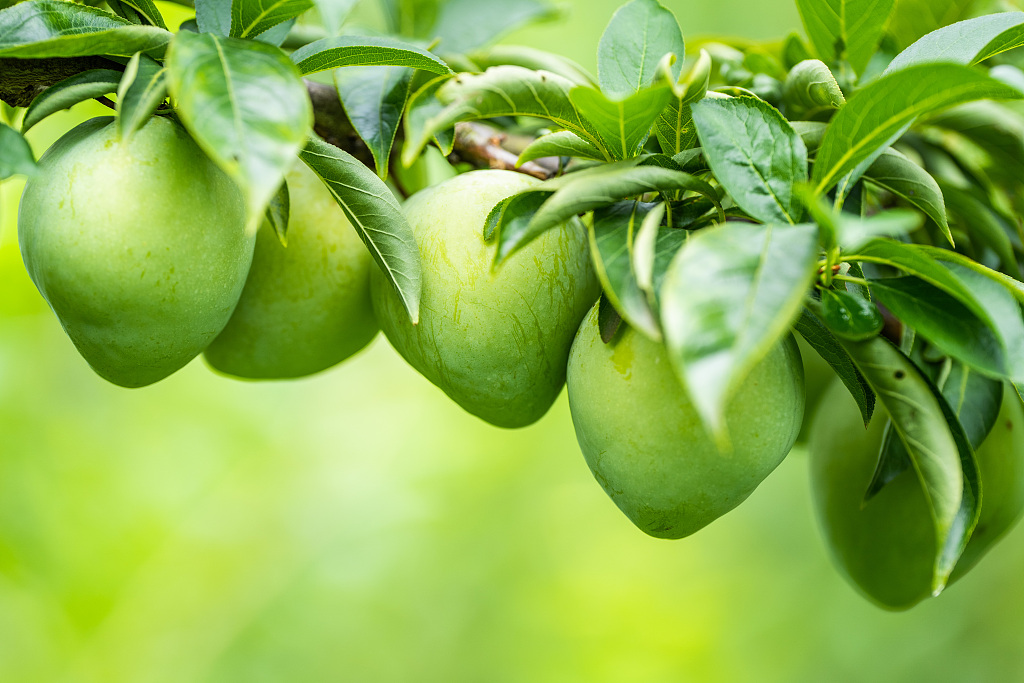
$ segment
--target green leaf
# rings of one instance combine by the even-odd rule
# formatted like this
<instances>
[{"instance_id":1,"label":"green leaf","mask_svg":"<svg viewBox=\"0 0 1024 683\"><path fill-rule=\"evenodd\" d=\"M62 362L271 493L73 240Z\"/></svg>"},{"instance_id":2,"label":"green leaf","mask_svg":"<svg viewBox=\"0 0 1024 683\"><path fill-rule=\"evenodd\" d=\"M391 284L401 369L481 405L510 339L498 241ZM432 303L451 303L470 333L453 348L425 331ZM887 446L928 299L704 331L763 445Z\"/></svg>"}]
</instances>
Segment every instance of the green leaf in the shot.
<instances>
[{"instance_id":1,"label":"green leaf","mask_svg":"<svg viewBox=\"0 0 1024 683\"><path fill-rule=\"evenodd\" d=\"M504 65L520 66L534 71L541 70L556 74L571 81L577 85L596 86L596 81L588 71L576 62L558 54L530 47L517 45L496 45L484 51L473 52L469 55L473 62L484 69L495 66Z\"/></svg>"},{"instance_id":2,"label":"green leaf","mask_svg":"<svg viewBox=\"0 0 1024 683\"><path fill-rule=\"evenodd\" d=\"M168 29L161 14L155 4L152 0L119 0L119 2L131 8L136 12L148 23L152 25L164 29Z\"/></svg>"},{"instance_id":3,"label":"green leaf","mask_svg":"<svg viewBox=\"0 0 1024 683\"><path fill-rule=\"evenodd\" d=\"M413 150L411 140L433 140L441 152L446 156L452 152L454 145L454 125L439 130L433 133L425 132L432 119L438 116L445 107L436 95L437 91L449 80L449 76L439 76L429 81L413 93L408 101L404 119L405 140L402 156L402 162L405 167L410 167L424 147Z\"/></svg>"},{"instance_id":4,"label":"green leaf","mask_svg":"<svg viewBox=\"0 0 1024 683\"><path fill-rule=\"evenodd\" d=\"M845 176L853 174L853 181L864 170L921 115L966 102L981 99L1016 99L1023 96L1020 92L965 66L953 64L927 64L909 67L878 79L857 92L830 122L818 151L813 171L813 180L818 194L823 194Z\"/></svg>"},{"instance_id":5,"label":"green leaf","mask_svg":"<svg viewBox=\"0 0 1024 683\"><path fill-rule=\"evenodd\" d=\"M647 192L681 190L693 191L708 197L720 208L715 190L706 182L686 173L652 166L634 166L620 162L594 168L588 173L579 172L547 181L537 186L533 192L556 190L537 210L528 224L520 231L501 231L494 263L500 263L545 231L555 227L576 215L626 198L635 197Z\"/></svg>"},{"instance_id":6,"label":"green leaf","mask_svg":"<svg viewBox=\"0 0 1024 683\"><path fill-rule=\"evenodd\" d=\"M313 0L233 0L231 7L231 19L230 36L238 38L253 38L273 27L296 17L313 7Z\"/></svg>"},{"instance_id":7,"label":"green leaf","mask_svg":"<svg viewBox=\"0 0 1024 683\"><path fill-rule=\"evenodd\" d=\"M733 98L729 99L705 99L692 106L693 117L704 154L716 177L740 208L759 221L795 223L801 219L802 205L794 193L794 186L807 181L807 152L802 140L778 111L763 101L753 98Z\"/></svg>"},{"instance_id":8,"label":"green leaf","mask_svg":"<svg viewBox=\"0 0 1024 683\"><path fill-rule=\"evenodd\" d=\"M695 64L680 80L677 89L683 92L673 92L673 96L655 121L655 130L659 144L665 154L677 154L692 147L696 141L696 131L693 124L690 105L704 97L709 86L712 67L710 55L702 49Z\"/></svg>"},{"instance_id":9,"label":"green leaf","mask_svg":"<svg viewBox=\"0 0 1024 683\"><path fill-rule=\"evenodd\" d=\"M813 225L759 225L743 223L728 223L694 233L675 257L664 284L661 305L662 328L671 361L689 393L700 416L720 445L726 444L724 407L752 368L782 339L799 312L806 292L814 276L818 247L817 229Z\"/></svg>"},{"instance_id":10,"label":"green leaf","mask_svg":"<svg viewBox=\"0 0 1024 683\"><path fill-rule=\"evenodd\" d=\"M226 38L231 32L232 0L195 0L196 16L196 23L200 32L211 33Z\"/></svg>"},{"instance_id":11,"label":"green leaf","mask_svg":"<svg viewBox=\"0 0 1024 683\"><path fill-rule=\"evenodd\" d=\"M579 86L570 91L570 100L582 116L589 121L603 143L604 149L610 152L614 159L629 159L641 153L655 120L673 95L667 86L654 89L647 89L632 95L621 101L610 101L602 92L589 87Z\"/></svg>"},{"instance_id":12,"label":"green leaf","mask_svg":"<svg viewBox=\"0 0 1024 683\"><path fill-rule=\"evenodd\" d=\"M954 217L954 221L978 243L992 249L1000 261L1002 270L1021 274L1019 269L1007 228L996 214L984 203L971 193L947 183L943 183L941 187L946 199L948 210Z\"/></svg>"},{"instance_id":13,"label":"green leaf","mask_svg":"<svg viewBox=\"0 0 1024 683\"><path fill-rule=\"evenodd\" d=\"M954 297L935 286L916 277L870 278L872 294L903 322L944 352L989 376L998 377L1004 374L1005 359L1000 340L989 326Z\"/></svg>"},{"instance_id":14,"label":"green leaf","mask_svg":"<svg viewBox=\"0 0 1024 683\"><path fill-rule=\"evenodd\" d=\"M122 73L108 69L91 69L65 79L51 86L37 96L26 111L22 126L22 132L26 132L38 123L50 115L84 101L116 92Z\"/></svg>"},{"instance_id":15,"label":"green leaf","mask_svg":"<svg viewBox=\"0 0 1024 683\"><path fill-rule=\"evenodd\" d=\"M128 64L118 87L118 99L117 104L119 133L122 138L128 138L143 126L167 96L166 71L162 64L138 52Z\"/></svg>"},{"instance_id":16,"label":"green leaf","mask_svg":"<svg viewBox=\"0 0 1024 683\"><path fill-rule=\"evenodd\" d=\"M642 218L641 224L633 239L632 260L632 265L636 280L639 287L650 294L654 294L654 274L657 257L658 243L660 228L666 212L666 203L662 202L653 205Z\"/></svg>"},{"instance_id":17,"label":"green leaf","mask_svg":"<svg viewBox=\"0 0 1024 683\"><path fill-rule=\"evenodd\" d=\"M244 191L251 221L262 217L266 204L278 189L298 150L302 148L312 124L311 106L305 87L294 66L279 49L256 42L205 34L178 33L169 50L166 64L168 88L177 105L177 114L200 146Z\"/></svg>"},{"instance_id":18,"label":"green leaf","mask_svg":"<svg viewBox=\"0 0 1024 683\"><path fill-rule=\"evenodd\" d=\"M456 122L507 116L532 116L550 120L558 126L573 132L594 146L600 148L602 143L592 125L582 118L569 96L569 92L575 87L574 83L560 76L542 71L534 71L514 66L491 67L482 74L458 74L436 88L436 97L445 108L417 121L407 121L406 128L407 136L402 158L405 165L410 165L433 135L452 127ZM414 100L429 99L429 94L421 98L418 93Z\"/></svg>"},{"instance_id":19,"label":"green leaf","mask_svg":"<svg viewBox=\"0 0 1024 683\"><path fill-rule=\"evenodd\" d=\"M369 169L351 155L312 136L299 156L323 181L356 230L382 271L396 289L413 323L418 322L421 288L421 258L412 229L405 218L397 201L383 182Z\"/></svg>"},{"instance_id":20,"label":"green leaf","mask_svg":"<svg viewBox=\"0 0 1024 683\"><path fill-rule=\"evenodd\" d=\"M343 24L359 0L313 0L324 27L329 35L338 35L341 31Z\"/></svg>"},{"instance_id":21,"label":"green leaf","mask_svg":"<svg viewBox=\"0 0 1024 683\"><path fill-rule=\"evenodd\" d=\"M865 180L902 198L919 209L939 226L949 242L953 245L953 239L949 229L942 192L935 180L928 172L896 150L888 147L867 169L864 173Z\"/></svg>"},{"instance_id":22,"label":"green leaf","mask_svg":"<svg viewBox=\"0 0 1024 683\"><path fill-rule=\"evenodd\" d=\"M1024 12L1004 12L961 21L928 33L894 58L883 73L888 74L918 64L937 62L946 62L967 65L974 64L1007 50L1024 45Z\"/></svg>"},{"instance_id":23,"label":"green leaf","mask_svg":"<svg viewBox=\"0 0 1024 683\"><path fill-rule=\"evenodd\" d=\"M788 114L793 118L810 118L822 112L841 108L846 102L845 97L833 74L821 60L809 59L801 62L794 66L787 75L783 85L783 99Z\"/></svg>"},{"instance_id":24,"label":"green leaf","mask_svg":"<svg viewBox=\"0 0 1024 683\"><path fill-rule=\"evenodd\" d=\"M846 291L826 289L821 291L821 311L822 319L833 333L839 337L856 341L864 340L877 335L885 324L881 314L873 303L862 297Z\"/></svg>"},{"instance_id":25,"label":"green leaf","mask_svg":"<svg viewBox=\"0 0 1024 683\"><path fill-rule=\"evenodd\" d=\"M520 155L517 161L517 166L529 161L545 157L572 157L602 161L607 159L603 152L571 131L559 131L539 137L529 144Z\"/></svg>"},{"instance_id":26,"label":"green leaf","mask_svg":"<svg viewBox=\"0 0 1024 683\"><path fill-rule=\"evenodd\" d=\"M361 36L342 36L325 38L308 44L292 53L291 58L303 75L346 66L398 66L409 67L439 74L447 74L452 72L445 62L430 52L411 44L393 38Z\"/></svg>"},{"instance_id":27,"label":"green leaf","mask_svg":"<svg viewBox=\"0 0 1024 683\"><path fill-rule=\"evenodd\" d=\"M343 107L353 127L366 144L374 158L377 173L383 180L387 177L390 154L409 95L414 70L406 67L379 66L340 68L333 73Z\"/></svg>"},{"instance_id":28,"label":"green leaf","mask_svg":"<svg viewBox=\"0 0 1024 683\"><path fill-rule=\"evenodd\" d=\"M610 302L602 290L598 305L598 324L601 338L603 343L607 344L611 342L621 325L622 319L618 312Z\"/></svg>"},{"instance_id":29,"label":"green leaf","mask_svg":"<svg viewBox=\"0 0 1024 683\"><path fill-rule=\"evenodd\" d=\"M35 58L105 55L129 57L137 52L160 53L171 39L172 34L159 27L133 24L113 14L90 7L60 0L27 0L0 12L0 57Z\"/></svg>"},{"instance_id":30,"label":"green leaf","mask_svg":"<svg viewBox=\"0 0 1024 683\"><path fill-rule=\"evenodd\" d=\"M975 0L897 0L896 10L890 19L886 32L892 36L898 49L905 48L926 34L942 27L967 18L974 10Z\"/></svg>"},{"instance_id":31,"label":"green leaf","mask_svg":"<svg viewBox=\"0 0 1024 683\"><path fill-rule=\"evenodd\" d=\"M882 36L883 30L895 6L895 0L796 0L796 4L808 35L818 54L825 62L832 63L842 60L846 60L857 74L863 73Z\"/></svg>"},{"instance_id":32,"label":"green leaf","mask_svg":"<svg viewBox=\"0 0 1024 683\"><path fill-rule=\"evenodd\" d=\"M794 328L807 342L832 368L856 401L865 425L870 421L875 405L875 394L844 348L819 318L805 307L794 323Z\"/></svg>"},{"instance_id":33,"label":"green leaf","mask_svg":"<svg viewBox=\"0 0 1024 683\"><path fill-rule=\"evenodd\" d=\"M290 197L287 182L284 182L269 202L265 211L265 219L270 224L282 245L287 247L287 230L290 218Z\"/></svg>"},{"instance_id":34,"label":"green leaf","mask_svg":"<svg viewBox=\"0 0 1024 683\"><path fill-rule=\"evenodd\" d=\"M633 327L655 340L661 340L661 333L657 319L646 295L639 285L632 267L631 248L634 232L639 229L638 224L650 207L641 206L637 201L621 202L597 209L588 228L592 256L596 271L606 297L625 320Z\"/></svg>"},{"instance_id":35,"label":"green leaf","mask_svg":"<svg viewBox=\"0 0 1024 683\"><path fill-rule=\"evenodd\" d=\"M920 227L922 219L918 213L905 209L892 209L864 218L848 213L841 213L836 216L837 243L847 252L854 252L877 237L897 237L907 234Z\"/></svg>"},{"instance_id":36,"label":"green leaf","mask_svg":"<svg viewBox=\"0 0 1024 683\"><path fill-rule=\"evenodd\" d=\"M439 49L446 54L464 53L491 43L508 32L527 24L557 17L559 12L550 4L541 0L449 0L442 5L436 22L429 35L440 40Z\"/></svg>"},{"instance_id":37,"label":"green leaf","mask_svg":"<svg viewBox=\"0 0 1024 683\"><path fill-rule=\"evenodd\" d=\"M34 174L36 169L36 163L30 146L23 136L17 131L5 124L0 123L0 182L14 175L22 175L29 176Z\"/></svg>"},{"instance_id":38,"label":"green leaf","mask_svg":"<svg viewBox=\"0 0 1024 683\"><path fill-rule=\"evenodd\" d=\"M674 77L679 77L684 53L684 41L678 24L673 14L655 0L633 0L617 9L600 39L598 50L598 77L601 90L612 100L624 99L644 89L654 81L660 60L667 54L675 54L676 60L672 70Z\"/></svg>"}]
</instances>

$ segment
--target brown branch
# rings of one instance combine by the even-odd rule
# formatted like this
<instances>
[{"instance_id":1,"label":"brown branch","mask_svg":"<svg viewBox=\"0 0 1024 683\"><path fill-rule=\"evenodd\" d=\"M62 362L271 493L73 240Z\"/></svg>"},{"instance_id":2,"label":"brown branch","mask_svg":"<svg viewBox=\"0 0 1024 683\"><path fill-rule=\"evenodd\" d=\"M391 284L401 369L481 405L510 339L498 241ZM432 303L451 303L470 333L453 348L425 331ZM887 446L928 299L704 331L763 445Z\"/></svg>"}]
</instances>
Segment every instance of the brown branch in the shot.
<instances>
[{"instance_id":1,"label":"brown branch","mask_svg":"<svg viewBox=\"0 0 1024 683\"><path fill-rule=\"evenodd\" d=\"M119 65L98 57L77 57L71 58L26 59L0 58L0 73L4 74L0 82L0 99L14 107L28 107L36 96L51 86L65 79L87 70L99 68L118 69Z\"/></svg>"}]
</instances>

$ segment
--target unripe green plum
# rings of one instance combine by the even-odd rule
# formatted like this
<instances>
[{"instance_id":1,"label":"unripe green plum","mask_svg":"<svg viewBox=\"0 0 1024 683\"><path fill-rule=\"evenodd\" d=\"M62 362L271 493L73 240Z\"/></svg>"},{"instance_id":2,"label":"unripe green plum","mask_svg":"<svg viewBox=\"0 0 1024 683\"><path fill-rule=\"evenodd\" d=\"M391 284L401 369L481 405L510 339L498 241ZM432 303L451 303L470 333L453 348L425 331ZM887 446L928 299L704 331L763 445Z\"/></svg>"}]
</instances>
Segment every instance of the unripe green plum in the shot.
<instances>
[{"instance_id":1,"label":"unripe green plum","mask_svg":"<svg viewBox=\"0 0 1024 683\"><path fill-rule=\"evenodd\" d=\"M775 347L757 364L725 409L725 418L732 452L722 452L708 434L695 407L673 369L663 345L624 325L608 345L600 340L597 305L582 323L569 358L567 386L571 413L581 450L596 479L615 503L637 527L651 536L674 539L690 535L739 505L776 468L790 450L800 428L804 402L803 376L799 353L791 335Z\"/></svg>"},{"instance_id":2,"label":"unripe green plum","mask_svg":"<svg viewBox=\"0 0 1024 683\"><path fill-rule=\"evenodd\" d=\"M545 414L564 385L566 361L577 326L600 291L591 263L586 233L575 220L547 232L510 257L496 270L491 270L496 244L483 241L483 227L487 214L497 202L539 183L536 179L511 171L483 170L463 174L412 196L403 208L419 244L423 264L420 324L412 325L394 289L379 271L372 274L374 310L385 334L397 351L417 370L469 412L497 426L511 428L529 425Z\"/></svg>"},{"instance_id":3,"label":"unripe green plum","mask_svg":"<svg viewBox=\"0 0 1024 683\"><path fill-rule=\"evenodd\" d=\"M333 366L368 345L379 329L373 314L370 293L370 270L377 268L361 239L320 179L300 161L286 176L291 206L286 246L282 245L272 226L265 221L258 232L252 266L238 305L226 327L204 352L210 366L229 375L254 379L294 378L312 374Z\"/></svg>"},{"instance_id":4,"label":"unripe green plum","mask_svg":"<svg viewBox=\"0 0 1024 683\"><path fill-rule=\"evenodd\" d=\"M208 159L180 125L166 117L155 117L127 141L120 139L112 118L91 119L65 134L42 156L38 173L27 182L19 210L19 238L26 269L79 351L101 377L124 387L142 387L168 376L197 356L220 333L235 307L251 263L255 235L246 229L245 204L239 188Z\"/></svg>"},{"instance_id":5,"label":"unripe green plum","mask_svg":"<svg viewBox=\"0 0 1024 683\"><path fill-rule=\"evenodd\" d=\"M867 429L850 394L837 379L823 396L821 408L813 421L809 446L812 490L819 523L835 562L850 582L871 600L884 608L898 610L909 608L931 594L932 574L936 545L934 527L918 476L913 468L903 471L864 504L864 495L875 471L887 416L879 404ZM1024 408L1013 390L1005 386L1001 409L992 429L976 452L981 477L982 505L980 520L951 578L959 578L1015 523L1024 508Z\"/></svg>"}]
</instances>

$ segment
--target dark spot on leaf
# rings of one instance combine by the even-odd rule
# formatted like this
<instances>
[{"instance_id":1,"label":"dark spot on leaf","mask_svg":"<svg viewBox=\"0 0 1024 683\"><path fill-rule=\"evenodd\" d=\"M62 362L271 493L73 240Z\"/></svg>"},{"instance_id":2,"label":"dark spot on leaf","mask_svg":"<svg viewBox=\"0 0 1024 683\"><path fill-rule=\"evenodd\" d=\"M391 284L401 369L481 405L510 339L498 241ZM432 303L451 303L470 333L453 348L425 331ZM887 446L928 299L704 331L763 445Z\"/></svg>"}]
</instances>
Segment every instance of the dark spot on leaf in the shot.
<instances>
[{"instance_id":1,"label":"dark spot on leaf","mask_svg":"<svg viewBox=\"0 0 1024 683\"><path fill-rule=\"evenodd\" d=\"M900 370L897 370L894 374L894 378L898 380L904 379L905 375L904 371Z\"/></svg>"},{"instance_id":2,"label":"dark spot on leaf","mask_svg":"<svg viewBox=\"0 0 1024 683\"><path fill-rule=\"evenodd\" d=\"M1008 420L1006 422L1006 428L1007 430L1011 430L1013 429L1013 425L1012 421Z\"/></svg>"}]
</instances>

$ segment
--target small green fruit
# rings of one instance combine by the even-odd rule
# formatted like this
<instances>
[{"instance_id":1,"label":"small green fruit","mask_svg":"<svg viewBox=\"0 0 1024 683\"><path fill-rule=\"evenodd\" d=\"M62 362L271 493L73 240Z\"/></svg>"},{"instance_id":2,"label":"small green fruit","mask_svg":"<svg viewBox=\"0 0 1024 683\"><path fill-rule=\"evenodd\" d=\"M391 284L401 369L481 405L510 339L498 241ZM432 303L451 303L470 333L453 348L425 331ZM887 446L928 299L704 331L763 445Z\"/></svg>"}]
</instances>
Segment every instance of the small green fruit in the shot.
<instances>
[{"instance_id":1,"label":"small green fruit","mask_svg":"<svg viewBox=\"0 0 1024 683\"><path fill-rule=\"evenodd\" d=\"M609 345L602 342L598 327L598 314L596 305L582 324L571 351L568 369L569 403L579 445L597 481L628 518L644 532L659 538L679 538L692 534L742 503L790 451L800 427L805 399L800 354L791 336L771 350L750 374L739 392L729 402L724 416L733 450L722 453L711 439L671 365L665 347L624 325Z\"/></svg>"},{"instance_id":2,"label":"small green fruit","mask_svg":"<svg viewBox=\"0 0 1024 683\"><path fill-rule=\"evenodd\" d=\"M850 582L872 601L887 609L904 610L931 595L932 571L935 554L935 532L922 487L914 468L904 471L864 504L863 498L876 467L887 416L879 405L866 431L855 402L837 379L823 396L821 408L812 424L809 448L812 490L818 519L835 562ZM1015 523L1024 508L1024 410L1015 392L1005 386L1001 408L993 428L976 452L981 475L982 501L981 518L951 578L959 578Z\"/></svg>"},{"instance_id":3,"label":"small green fruit","mask_svg":"<svg viewBox=\"0 0 1024 683\"><path fill-rule=\"evenodd\" d=\"M254 234L246 231L244 198L236 185L207 158L179 124L166 117L154 117L128 141L121 141L112 118L96 118L81 124L58 140L41 158L39 172L27 182L19 210L19 238L26 269L79 351L100 376L123 387L142 387L168 376L197 356L225 326L238 300L253 256Z\"/></svg>"},{"instance_id":4,"label":"small green fruit","mask_svg":"<svg viewBox=\"0 0 1024 683\"><path fill-rule=\"evenodd\" d=\"M487 214L497 202L539 183L536 179L510 171L470 171L414 195L404 206L422 255L422 294L419 325L412 325L394 289L379 272L372 273L373 306L384 333L396 350L417 370L469 412L497 426L512 428L530 424L545 414L564 385L566 361L577 326L599 292L590 259L586 234L576 220L546 232L492 271L496 246L483 240L483 227Z\"/></svg>"},{"instance_id":5,"label":"small green fruit","mask_svg":"<svg viewBox=\"0 0 1024 683\"><path fill-rule=\"evenodd\" d=\"M377 268L361 239L320 179L300 162L287 175L291 211L285 248L269 223L264 222L259 231L251 269L239 302L227 326L205 351L205 359L215 369L234 376L256 379L295 378L319 372L338 363L368 345L379 329L373 314L370 293L370 270Z\"/></svg>"}]
</instances>

